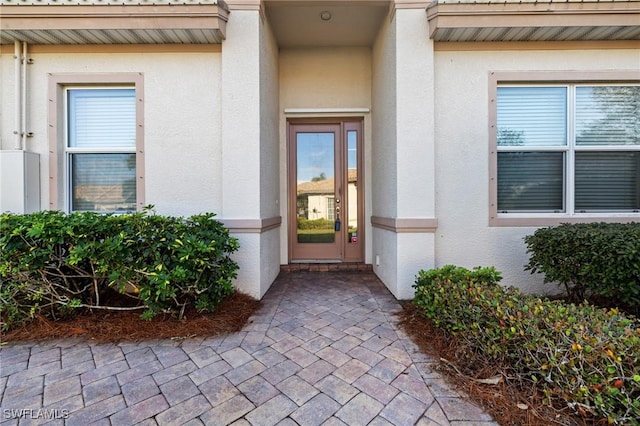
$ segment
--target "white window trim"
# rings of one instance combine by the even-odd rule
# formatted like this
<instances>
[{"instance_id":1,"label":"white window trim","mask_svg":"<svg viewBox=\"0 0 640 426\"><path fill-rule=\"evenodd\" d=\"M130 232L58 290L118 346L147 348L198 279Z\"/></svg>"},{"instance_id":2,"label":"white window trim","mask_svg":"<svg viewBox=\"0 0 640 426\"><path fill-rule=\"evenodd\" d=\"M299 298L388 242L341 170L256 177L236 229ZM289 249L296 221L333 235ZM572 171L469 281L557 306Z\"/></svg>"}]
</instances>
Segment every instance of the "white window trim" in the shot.
<instances>
[{"instance_id":1,"label":"white window trim","mask_svg":"<svg viewBox=\"0 0 640 426\"><path fill-rule=\"evenodd\" d=\"M573 114L575 107L575 88L579 86L612 85L640 84L636 71L570 72L532 72L490 72L489 79L489 219L489 225L510 227L515 226L551 226L563 223L573 223L598 221L611 222L631 222L640 220L640 213L630 212L590 213L574 213L574 164L573 157L576 151ZM520 148L497 146L497 90L499 86L562 86L572 88L566 92L568 99L567 108L567 146L524 147ZM528 151L545 151L566 152L565 159L564 183L563 192L565 212L559 213L499 213L497 209L497 153L503 151L511 152L519 150ZM611 151L617 150L628 151L630 146L607 146L606 150ZM577 151L604 150L600 146L580 147Z\"/></svg>"},{"instance_id":2,"label":"white window trim","mask_svg":"<svg viewBox=\"0 0 640 426\"><path fill-rule=\"evenodd\" d=\"M68 153L67 146L66 124L67 116L66 93L68 88L131 88L135 90L136 102L136 146L134 151L128 149L122 152L136 152L136 211L142 210L145 205L145 192L144 177L145 173L144 128L144 78L142 73L95 73L87 74L61 73L59 74L49 74L49 106L48 117L49 133L49 209L70 211L70 181L68 173L67 158ZM92 150L92 152L105 152L102 150ZM88 149L81 152L89 152ZM116 152L115 149L108 152Z\"/></svg>"}]
</instances>

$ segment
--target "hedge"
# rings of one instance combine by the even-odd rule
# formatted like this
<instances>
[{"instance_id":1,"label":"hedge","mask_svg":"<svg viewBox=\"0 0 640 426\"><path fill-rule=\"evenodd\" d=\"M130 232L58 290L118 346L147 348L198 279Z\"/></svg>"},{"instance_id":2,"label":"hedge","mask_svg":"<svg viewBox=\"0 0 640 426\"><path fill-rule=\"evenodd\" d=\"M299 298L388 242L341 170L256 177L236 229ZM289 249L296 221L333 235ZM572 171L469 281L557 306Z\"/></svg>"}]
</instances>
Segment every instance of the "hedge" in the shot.
<instances>
[{"instance_id":1,"label":"hedge","mask_svg":"<svg viewBox=\"0 0 640 426\"><path fill-rule=\"evenodd\" d=\"M213 311L226 296L233 292L232 279L237 276L238 264L229 256L238 249L238 243L211 213L182 218L156 215L147 210L137 213L117 215L87 212L66 214L54 210L22 215L4 213L0 217L0 320L5 331L39 315L55 318L67 316L80 308L103 309L144 309L143 318L149 319L160 312L172 312L181 315L190 305L201 311ZM104 303L108 295L116 291L132 301L128 306L109 306Z\"/></svg>"},{"instance_id":2,"label":"hedge","mask_svg":"<svg viewBox=\"0 0 640 426\"><path fill-rule=\"evenodd\" d=\"M333 229L334 225L334 221L329 220L324 218L314 219L298 218L297 228L301 230L322 229Z\"/></svg>"},{"instance_id":3,"label":"hedge","mask_svg":"<svg viewBox=\"0 0 640 426\"><path fill-rule=\"evenodd\" d=\"M588 305L578 305L521 294L517 289L498 285L502 275L492 267L469 270L451 265L419 272L414 287L416 291L414 303L436 326L459 337L468 349L490 361L509 366L511 376L518 380L534 384L545 396L546 402L561 401L577 412L605 419L614 424L640 425L640 322L633 317L627 317L615 309L607 310Z\"/></svg>"},{"instance_id":4,"label":"hedge","mask_svg":"<svg viewBox=\"0 0 640 426\"><path fill-rule=\"evenodd\" d=\"M635 309L640 308L640 223L590 223L586 224L565 224L555 227L540 228L525 238L530 259L525 268L533 273L539 272L544 274L544 283L559 283L565 286L568 295L576 302L581 302L586 297L593 295L605 297L615 303L627 305Z\"/></svg>"}]
</instances>

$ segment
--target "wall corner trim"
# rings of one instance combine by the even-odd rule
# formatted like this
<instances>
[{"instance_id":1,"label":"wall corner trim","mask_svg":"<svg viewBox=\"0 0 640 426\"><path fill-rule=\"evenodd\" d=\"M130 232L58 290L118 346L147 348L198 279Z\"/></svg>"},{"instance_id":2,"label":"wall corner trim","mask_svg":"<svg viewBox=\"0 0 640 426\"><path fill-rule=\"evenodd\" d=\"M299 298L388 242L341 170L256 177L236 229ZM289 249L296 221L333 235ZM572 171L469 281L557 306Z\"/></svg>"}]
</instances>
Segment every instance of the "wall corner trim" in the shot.
<instances>
[{"instance_id":1,"label":"wall corner trim","mask_svg":"<svg viewBox=\"0 0 640 426\"><path fill-rule=\"evenodd\" d=\"M438 222L437 218L389 218L387 217L371 216L371 223L373 227L388 230L397 233L434 233L438 226Z\"/></svg>"},{"instance_id":2,"label":"wall corner trim","mask_svg":"<svg viewBox=\"0 0 640 426\"><path fill-rule=\"evenodd\" d=\"M228 227L230 233L262 233L280 227L282 222L282 216L276 216L274 217L259 219L224 219L220 218L218 219L227 229Z\"/></svg>"}]
</instances>

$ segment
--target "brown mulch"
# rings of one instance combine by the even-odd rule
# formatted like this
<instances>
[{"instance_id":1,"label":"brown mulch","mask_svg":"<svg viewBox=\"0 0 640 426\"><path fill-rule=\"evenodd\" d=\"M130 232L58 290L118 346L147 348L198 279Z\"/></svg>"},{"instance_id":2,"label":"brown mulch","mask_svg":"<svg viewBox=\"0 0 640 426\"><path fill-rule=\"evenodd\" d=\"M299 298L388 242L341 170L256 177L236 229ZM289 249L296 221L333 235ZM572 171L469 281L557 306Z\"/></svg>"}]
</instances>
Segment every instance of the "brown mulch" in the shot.
<instances>
[{"instance_id":1,"label":"brown mulch","mask_svg":"<svg viewBox=\"0 0 640 426\"><path fill-rule=\"evenodd\" d=\"M214 313L199 313L195 311L187 311L182 320L170 315L159 314L149 321L140 318L141 311L110 311L100 310L86 311L70 319L55 321L43 317L39 317L21 327L2 334L2 342L33 340L56 339L75 337L85 338L98 343L127 342L161 339L183 339L201 337L208 337L240 331L260 305L260 302L245 294L236 291L223 302Z\"/></svg>"},{"instance_id":2,"label":"brown mulch","mask_svg":"<svg viewBox=\"0 0 640 426\"><path fill-rule=\"evenodd\" d=\"M501 425L526 426L544 426L555 425L580 426L606 424L592 419L586 419L573 414L568 408L551 407L542 403L542 396L532 387L515 383L511 380L504 380L508 370L506 367L482 361L467 352L460 351L461 344L455 338L438 329L409 302L403 302L403 310L400 314L400 324L405 331L424 352L440 360L436 368L453 386L466 394L493 417ZM484 384L477 380L494 379L497 384Z\"/></svg>"}]
</instances>

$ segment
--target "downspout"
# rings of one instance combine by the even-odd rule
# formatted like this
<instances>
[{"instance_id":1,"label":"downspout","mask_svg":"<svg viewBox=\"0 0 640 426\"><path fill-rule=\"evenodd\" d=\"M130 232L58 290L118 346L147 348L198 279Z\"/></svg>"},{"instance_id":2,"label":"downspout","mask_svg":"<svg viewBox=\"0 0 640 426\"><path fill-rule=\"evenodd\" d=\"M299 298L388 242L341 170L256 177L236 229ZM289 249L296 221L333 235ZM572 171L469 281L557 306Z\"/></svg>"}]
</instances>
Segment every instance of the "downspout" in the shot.
<instances>
[{"instance_id":1,"label":"downspout","mask_svg":"<svg viewBox=\"0 0 640 426\"><path fill-rule=\"evenodd\" d=\"M15 101L14 132L13 130L14 138L14 147L17 151L22 149L22 138L20 130L22 123L21 115L22 109L21 70L22 70L21 59L21 42L17 40L14 43L14 78L15 88L14 93L15 97Z\"/></svg>"},{"instance_id":2,"label":"downspout","mask_svg":"<svg viewBox=\"0 0 640 426\"><path fill-rule=\"evenodd\" d=\"M27 67L28 63L27 56L27 48L28 50L27 42L23 41L22 43L21 74L22 74L21 79L21 127L20 131L21 139L21 148L22 150L26 149L27 145L27 139L28 135L27 130L27 108L28 104L27 99Z\"/></svg>"}]
</instances>

